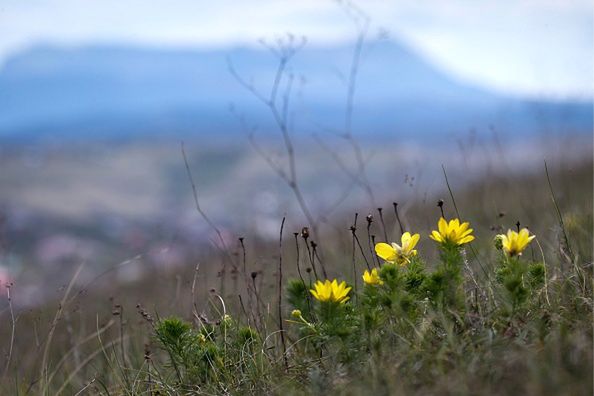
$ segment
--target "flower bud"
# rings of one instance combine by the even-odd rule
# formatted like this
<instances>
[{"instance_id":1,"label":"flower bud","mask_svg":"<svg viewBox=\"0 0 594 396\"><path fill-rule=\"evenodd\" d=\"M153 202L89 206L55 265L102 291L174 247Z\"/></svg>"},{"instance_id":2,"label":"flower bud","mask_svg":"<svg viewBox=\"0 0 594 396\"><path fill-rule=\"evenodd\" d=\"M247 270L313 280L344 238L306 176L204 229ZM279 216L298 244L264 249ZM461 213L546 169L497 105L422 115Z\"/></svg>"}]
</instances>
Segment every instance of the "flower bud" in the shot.
<instances>
[{"instance_id":1,"label":"flower bud","mask_svg":"<svg viewBox=\"0 0 594 396\"><path fill-rule=\"evenodd\" d=\"M232 325L233 321L233 320L230 315L226 314L223 317L222 324L227 327Z\"/></svg>"},{"instance_id":2,"label":"flower bud","mask_svg":"<svg viewBox=\"0 0 594 396\"><path fill-rule=\"evenodd\" d=\"M502 243L502 239L503 235L499 234L495 236L493 241L494 245L497 250L502 250L503 246Z\"/></svg>"}]
</instances>

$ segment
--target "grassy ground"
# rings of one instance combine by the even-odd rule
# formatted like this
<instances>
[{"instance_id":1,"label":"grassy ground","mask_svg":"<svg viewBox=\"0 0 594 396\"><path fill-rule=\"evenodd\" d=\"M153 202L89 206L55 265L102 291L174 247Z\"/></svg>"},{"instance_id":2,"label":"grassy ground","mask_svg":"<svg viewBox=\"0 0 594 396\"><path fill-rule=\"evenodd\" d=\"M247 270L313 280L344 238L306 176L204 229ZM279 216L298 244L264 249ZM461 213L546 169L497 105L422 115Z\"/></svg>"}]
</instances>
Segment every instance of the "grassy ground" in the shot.
<instances>
[{"instance_id":1,"label":"grassy ground","mask_svg":"<svg viewBox=\"0 0 594 396\"><path fill-rule=\"evenodd\" d=\"M287 218L280 241L259 240L248 235L224 251L213 251L174 272L151 273L139 283L118 285L110 272L88 285L79 285L74 277L47 306L32 310L20 310L8 305L2 312L0 327L4 359L0 394L101 394L105 395L234 394L475 394L584 395L593 393L592 325L592 163L570 167L560 165L550 170L554 204L545 172L511 177L494 176L461 191L443 192L432 197L418 197L414 202L400 203L399 223L389 201L380 216L375 210L370 224L362 212L353 230L354 214L345 214L343 221L321 225L319 235L311 235L307 241L301 236L301 226ZM435 203L442 198L445 218L459 217L471 223L475 240L460 247L442 246L427 237L442 213ZM421 235L417 255L404 266L387 264L372 253L374 242L400 242L400 223L404 229ZM517 221L537 237L519 257L510 257L494 247L494 235L516 228ZM308 291L317 274L321 278L345 280L351 288L347 303L319 302ZM361 275L369 268L378 268L383 285L364 285Z\"/></svg>"}]
</instances>

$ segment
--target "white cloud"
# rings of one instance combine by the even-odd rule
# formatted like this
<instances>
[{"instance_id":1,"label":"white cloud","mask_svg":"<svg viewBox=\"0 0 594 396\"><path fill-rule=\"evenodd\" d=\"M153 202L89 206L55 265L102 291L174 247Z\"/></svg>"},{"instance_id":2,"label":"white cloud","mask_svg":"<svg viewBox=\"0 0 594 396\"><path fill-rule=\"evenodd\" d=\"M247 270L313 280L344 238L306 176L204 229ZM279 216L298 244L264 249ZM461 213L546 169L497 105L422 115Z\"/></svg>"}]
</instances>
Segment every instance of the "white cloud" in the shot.
<instances>
[{"instance_id":1,"label":"white cloud","mask_svg":"<svg viewBox=\"0 0 594 396\"><path fill-rule=\"evenodd\" d=\"M384 27L396 38L405 40L435 62L454 74L497 89L522 94L555 96L592 97L593 6L589 0L501 0L488 2L471 0L415 0L393 1L368 0L357 4L368 12L375 28ZM0 59L39 42L66 45L81 45L98 42L109 42L146 45L209 46L252 45L259 39L289 32L308 36L310 43L320 45L350 40L355 32L351 23L334 1L312 0L257 0L247 1L219 0L215 2L199 0L2 0L0 8Z\"/></svg>"}]
</instances>

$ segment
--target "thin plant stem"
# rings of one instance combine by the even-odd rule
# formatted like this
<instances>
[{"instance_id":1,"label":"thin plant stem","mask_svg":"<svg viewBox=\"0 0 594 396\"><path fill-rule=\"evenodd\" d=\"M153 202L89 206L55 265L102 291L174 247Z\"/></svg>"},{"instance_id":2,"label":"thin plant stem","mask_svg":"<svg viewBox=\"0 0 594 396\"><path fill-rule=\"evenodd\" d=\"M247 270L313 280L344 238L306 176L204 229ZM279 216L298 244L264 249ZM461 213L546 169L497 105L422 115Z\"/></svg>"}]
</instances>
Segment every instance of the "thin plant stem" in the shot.
<instances>
[{"instance_id":1,"label":"thin plant stem","mask_svg":"<svg viewBox=\"0 0 594 396\"><path fill-rule=\"evenodd\" d=\"M561 228L563 234L565 245L571 258L573 255L571 248L562 215L554 193L546 161L544 161L545 172L549 188L550 195L558 217L559 224Z\"/></svg>"},{"instance_id":2,"label":"thin plant stem","mask_svg":"<svg viewBox=\"0 0 594 396\"><path fill-rule=\"evenodd\" d=\"M282 240L285 221L286 217L284 216L281 223L279 234L279 251L278 274L278 322L281 341L283 349L283 357L286 371L288 371L288 359L286 353L286 343L284 331L283 326L282 303L282 284L283 278L282 259L283 255L282 248Z\"/></svg>"}]
</instances>

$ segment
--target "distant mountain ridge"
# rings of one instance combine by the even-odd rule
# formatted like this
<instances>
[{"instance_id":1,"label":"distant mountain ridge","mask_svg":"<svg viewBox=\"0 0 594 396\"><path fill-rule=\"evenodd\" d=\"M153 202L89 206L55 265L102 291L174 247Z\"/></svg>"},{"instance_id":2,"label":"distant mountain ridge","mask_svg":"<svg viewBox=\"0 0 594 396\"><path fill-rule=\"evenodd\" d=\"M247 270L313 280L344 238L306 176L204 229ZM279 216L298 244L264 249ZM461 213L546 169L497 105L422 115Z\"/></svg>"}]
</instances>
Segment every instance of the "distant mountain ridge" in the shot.
<instances>
[{"instance_id":1,"label":"distant mountain ridge","mask_svg":"<svg viewBox=\"0 0 594 396\"><path fill-rule=\"evenodd\" d=\"M135 136L139 134L206 134L237 133L242 127L230 110L231 106L251 124L266 132L274 128L273 121L263 105L233 78L228 68L230 61L240 75L265 93L270 89L277 64L273 55L265 49L240 48L220 50L133 48L113 46L94 46L74 48L44 46L32 48L9 59L0 70L0 138L34 137L47 135L84 137L103 136ZM367 44L362 55L355 98L354 129L363 135L433 136L437 134L493 126L504 132L529 134L536 133L544 128L588 132L592 131L592 103L561 103L530 101L506 97L450 78L408 48L393 41L378 41ZM352 57L352 45L324 48L306 47L299 52L288 67L295 77L291 100L297 131L310 132L326 129L340 129L344 122L346 87L344 82Z\"/></svg>"}]
</instances>

